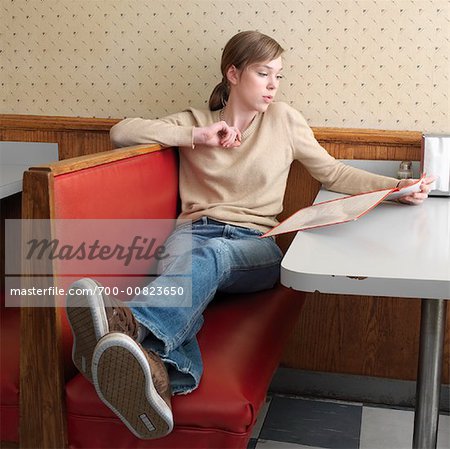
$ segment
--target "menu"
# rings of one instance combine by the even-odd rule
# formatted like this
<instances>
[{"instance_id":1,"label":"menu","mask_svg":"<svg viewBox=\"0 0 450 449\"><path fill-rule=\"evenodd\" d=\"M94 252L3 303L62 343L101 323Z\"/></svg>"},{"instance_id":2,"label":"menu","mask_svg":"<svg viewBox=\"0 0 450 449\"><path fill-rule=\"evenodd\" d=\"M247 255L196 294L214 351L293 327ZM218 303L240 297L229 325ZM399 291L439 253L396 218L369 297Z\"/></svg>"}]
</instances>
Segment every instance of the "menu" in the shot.
<instances>
[{"instance_id":1,"label":"menu","mask_svg":"<svg viewBox=\"0 0 450 449\"><path fill-rule=\"evenodd\" d=\"M267 237L295 231L300 231L352 221L356 220L370 211L384 200L394 200L421 190L420 186L423 178L414 183L405 187L371 191L323 202L301 209L267 232L261 237Z\"/></svg>"}]
</instances>

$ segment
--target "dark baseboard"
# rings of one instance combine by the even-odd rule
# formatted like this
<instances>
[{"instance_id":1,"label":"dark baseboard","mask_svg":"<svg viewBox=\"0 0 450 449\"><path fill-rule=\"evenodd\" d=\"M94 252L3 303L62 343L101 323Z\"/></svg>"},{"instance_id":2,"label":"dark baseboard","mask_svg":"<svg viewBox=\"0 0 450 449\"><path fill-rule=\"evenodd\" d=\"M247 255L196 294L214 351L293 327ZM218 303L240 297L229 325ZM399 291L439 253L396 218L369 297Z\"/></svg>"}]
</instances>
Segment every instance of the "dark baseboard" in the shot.
<instances>
[{"instance_id":1,"label":"dark baseboard","mask_svg":"<svg viewBox=\"0 0 450 449\"><path fill-rule=\"evenodd\" d=\"M4 441L0 441L0 448L3 449L19 449L19 447L18 443Z\"/></svg>"},{"instance_id":2,"label":"dark baseboard","mask_svg":"<svg viewBox=\"0 0 450 449\"><path fill-rule=\"evenodd\" d=\"M270 387L270 391L275 393L290 394L311 397L325 398L372 404L384 405L391 407L399 407L414 408L416 383L411 381L342 374L307 371L285 368L279 368L275 374ZM441 392L440 411L446 413L450 413L450 385L442 385Z\"/></svg>"}]
</instances>

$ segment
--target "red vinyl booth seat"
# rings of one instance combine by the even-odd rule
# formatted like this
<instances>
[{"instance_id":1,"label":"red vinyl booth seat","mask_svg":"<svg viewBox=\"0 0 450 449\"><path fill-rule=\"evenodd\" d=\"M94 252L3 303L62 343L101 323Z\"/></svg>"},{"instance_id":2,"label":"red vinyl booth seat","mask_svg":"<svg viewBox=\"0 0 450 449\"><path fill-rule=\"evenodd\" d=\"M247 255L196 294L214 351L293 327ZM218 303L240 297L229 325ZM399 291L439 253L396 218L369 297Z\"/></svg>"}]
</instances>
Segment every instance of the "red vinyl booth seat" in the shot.
<instances>
[{"instance_id":1,"label":"red vinyl booth seat","mask_svg":"<svg viewBox=\"0 0 450 449\"><path fill-rule=\"evenodd\" d=\"M70 360L71 334L63 308L59 308L64 366L65 390L60 394L66 401L67 442L72 449L155 448L246 448L273 374L279 362L282 350L303 304L303 296L279 285L273 289L251 294L217 296L205 312L205 324L198 335L204 366L204 372L199 388L191 394L173 396L174 430L169 436L155 440L138 440L98 398L92 385L75 370ZM49 208L52 219L144 219L176 217L178 201L178 161L175 149L140 150L121 157L89 164L89 158L77 169L71 169L69 161L62 161L54 166L49 166ZM19 320L17 310L12 309L2 314L2 413L1 440L18 441L18 334ZM55 264L54 271L60 286L67 286L75 280L69 277L58 277L58 268ZM21 422L21 435L26 434L27 423Z\"/></svg>"},{"instance_id":2,"label":"red vinyl booth seat","mask_svg":"<svg viewBox=\"0 0 450 449\"><path fill-rule=\"evenodd\" d=\"M83 377L77 376L66 385L69 439L72 448L94 447L99 449L122 448L246 448L258 413L263 403L272 375L278 364L282 345L297 316L301 303L293 292L281 287L259 294L229 296L218 299L207 309L204 326L199 333L198 338L204 362L204 372L199 388L188 395L175 395L172 402L175 424L175 430L163 439L150 441L140 440L124 429L123 425L97 397L93 388Z\"/></svg>"},{"instance_id":3,"label":"red vinyl booth seat","mask_svg":"<svg viewBox=\"0 0 450 449\"><path fill-rule=\"evenodd\" d=\"M19 326L20 322L20 311L18 308L4 307L4 292L0 292L1 305L0 312L0 395L1 402L0 413L0 433L2 441L18 441L19 415L19 360L20 354L19 350L20 330Z\"/></svg>"}]
</instances>

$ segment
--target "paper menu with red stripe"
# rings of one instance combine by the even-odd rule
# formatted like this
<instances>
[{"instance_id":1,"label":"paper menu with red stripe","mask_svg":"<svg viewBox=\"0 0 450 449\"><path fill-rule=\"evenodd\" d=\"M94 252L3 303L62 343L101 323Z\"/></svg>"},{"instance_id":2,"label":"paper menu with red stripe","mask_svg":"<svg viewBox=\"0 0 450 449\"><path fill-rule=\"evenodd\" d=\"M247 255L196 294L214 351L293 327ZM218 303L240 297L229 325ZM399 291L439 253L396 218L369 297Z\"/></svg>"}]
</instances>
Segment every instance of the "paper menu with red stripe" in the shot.
<instances>
[{"instance_id":1,"label":"paper menu with red stripe","mask_svg":"<svg viewBox=\"0 0 450 449\"><path fill-rule=\"evenodd\" d=\"M311 206L301 209L263 235L262 238L295 231L301 231L309 229L343 223L356 220L370 211L384 200L392 200L420 191L422 178L415 183L401 189L397 188L372 191L340 198L315 204Z\"/></svg>"}]
</instances>

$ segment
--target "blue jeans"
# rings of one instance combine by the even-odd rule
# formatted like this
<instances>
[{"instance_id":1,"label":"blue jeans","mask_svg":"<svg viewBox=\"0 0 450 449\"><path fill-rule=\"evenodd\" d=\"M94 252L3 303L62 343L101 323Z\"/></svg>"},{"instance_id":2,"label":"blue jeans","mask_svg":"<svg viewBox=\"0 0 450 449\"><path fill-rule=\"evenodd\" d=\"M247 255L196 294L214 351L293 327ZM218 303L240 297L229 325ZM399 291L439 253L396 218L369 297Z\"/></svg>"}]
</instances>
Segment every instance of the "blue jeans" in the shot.
<instances>
[{"instance_id":1,"label":"blue jeans","mask_svg":"<svg viewBox=\"0 0 450 449\"><path fill-rule=\"evenodd\" d=\"M272 238L258 238L263 234L257 230L234 226L204 217L188 225L182 225L176 228L166 241L166 252L171 257L162 261L162 274L149 285L156 288L187 286L186 277L179 274L188 271L190 289L177 305L171 302L169 307L151 297L142 294L134 298L138 305L131 307L135 318L150 331L150 335L142 342L143 347L159 354L168 368L173 393L183 394L194 390L199 384L203 368L201 356L196 336L203 323L203 312L217 292L238 293L253 292L273 287L278 280L282 253ZM173 301L173 298L163 298L163 301Z\"/></svg>"}]
</instances>

